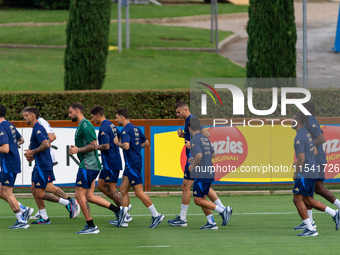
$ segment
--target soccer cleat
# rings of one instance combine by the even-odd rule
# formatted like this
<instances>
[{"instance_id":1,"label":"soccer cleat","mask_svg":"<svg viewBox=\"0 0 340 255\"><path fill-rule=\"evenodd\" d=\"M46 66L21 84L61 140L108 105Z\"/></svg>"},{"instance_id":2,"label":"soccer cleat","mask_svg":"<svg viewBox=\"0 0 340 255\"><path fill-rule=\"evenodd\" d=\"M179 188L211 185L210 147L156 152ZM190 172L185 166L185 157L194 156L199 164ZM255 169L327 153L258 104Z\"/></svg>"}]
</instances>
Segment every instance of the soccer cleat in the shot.
<instances>
[{"instance_id":1,"label":"soccer cleat","mask_svg":"<svg viewBox=\"0 0 340 255\"><path fill-rule=\"evenodd\" d=\"M307 225L303 222L298 226L294 227L294 230L302 230L307 229ZM317 227L314 221L311 223L314 229L315 231Z\"/></svg>"},{"instance_id":2,"label":"soccer cleat","mask_svg":"<svg viewBox=\"0 0 340 255\"><path fill-rule=\"evenodd\" d=\"M76 234L98 234L100 232L98 228L96 227L98 226L92 227L88 226L88 225L87 223L83 230L76 232Z\"/></svg>"},{"instance_id":3,"label":"soccer cleat","mask_svg":"<svg viewBox=\"0 0 340 255\"><path fill-rule=\"evenodd\" d=\"M69 217L71 218L75 218L79 216L80 212L80 207L76 199L73 198L69 200L70 203L69 204L65 206L69 213Z\"/></svg>"},{"instance_id":4,"label":"soccer cleat","mask_svg":"<svg viewBox=\"0 0 340 255\"><path fill-rule=\"evenodd\" d=\"M122 225L127 214L128 207L126 207L120 206L120 210L117 214L116 212L115 214L117 218L117 226L118 228Z\"/></svg>"},{"instance_id":5,"label":"soccer cleat","mask_svg":"<svg viewBox=\"0 0 340 255\"><path fill-rule=\"evenodd\" d=\"M317 231L316 233L316 230L310 230L306 228L302 233L297 235L298 236L306 237L311 236L317 236L319 235Z\"/></svg>"},{"instance_id":6,"label":"soccer cleat","mask_svg":"<svg viewBox=\"0 0 340 255\"><path fill-rule=\"evenodd\" d=\"M125 220L125 222L129 223L129 221L130 223L133 219L129 213L127 213Z\"/></svg>"},{"instance_id":7,"label":"soccer cleat","mask_svg":"<svg viewBox=\"0 0 340 255\"><path fill-rule=\"evenodd\" d=\"M37 220L42 219L42 217L40 213L40 211L39 211L33 216L29 217L30 220Z\"/></svg>"},{"instance_id":8,"label":"soccer cleat","mask_svg":"<svg viewBox=\"0 0 340 255\"><path fill-rule=\"evenodd\" d=\"M27 222L31 215L33 214L34 210L33 208L26 207L26 209L22 214L23 220Z\"/></svg>"},{"instance_id":9,"label":"soccer cleat","mask_svg":"<svg viewBox=\"0 0 340 255\"><path fill-rule=\"evenodd\" d=\"M177 216L175 219L171 220L169 220L167 221L169 225L173 226L177 226L186 227L187 225L187 220L181 220L180 216Z\"/></svg>"},{"instance_id":10,"label":"soccer cleat","mask_svg":"<svg viewBox=\"0 0 340 255\"><path fill-rule=\"evenodd\" d=\"M157 217L153 217L152 215L152 220L151 218L152 224L148 227L150 228L154 228L156 227L164 220L165 216L161 214L160 213Z\"/></svg>"},{"instance_id":11,"label":"soccer cleat","mask_svg":"<svg viewBox=\"0 0 340 255\"><path fill-rule=\"evenodd\" d=\"M16 223L12 226L7 228L10 229L28 229L30 227L28 223L26 222L22 222L16 221Z\"/></svg>"},{"instance_id":12,"label":"soccer cleat","mask_svg":"<svg viewBox=\"0 0 340 255\"><path fill-rule=\"evenodd\" d=\"M334 217L332 217L334 222L335 222L335 229L338 230L340 226L340 211L338 210L336 210L336 213Z\"/></svg>"},{"instance_id":13,"label":"soccer cleat","mask_svg":"<svg viewBox=\"0 0 340 255\"><path fill-rule=\"evenodd\" d=\"M225 207L223 212L221 213L220 214L223 220L222 222L222 226L226 226L229 222L232 214L232 208L230 206L226 206L228 207Z\"/></svg>"},{"instance_id":14,"label":"soccer cleat","mask_svg":"<svg viewBox=\"0 0 340 255\"><path fill-rule=\"evenodd\" d=\"M204 226L199 229L206 230L217 230L218 228L218 227L215 222L211 224L208 222L207 222L205 226Z\"/></svg>"},{"instance_id":15,"label":"soccer cleat","mask_svg":"<svg viewBox=\"0 0 340 255\"><path fill-rule=\"evenodd\" d=\"M51 224L51 222L49 218L45 219L41 218L43 219L40 219L36 221L31 223L32 224L42 224L47 225Z\"/></svg>"},{"instance_id":16,"label":"soccer cleat","mask_svg":"<svg viewBox=\"0 0 340 255\"><path fill-rule=\"evenodd\" d=\"M113 220L108 222L111 223L109 224L116 226L118 225L118 221L117 220ZM128 224L125 220L121 225L121 227L127 228L128 226Z\"/></svg>"}]
</instances>

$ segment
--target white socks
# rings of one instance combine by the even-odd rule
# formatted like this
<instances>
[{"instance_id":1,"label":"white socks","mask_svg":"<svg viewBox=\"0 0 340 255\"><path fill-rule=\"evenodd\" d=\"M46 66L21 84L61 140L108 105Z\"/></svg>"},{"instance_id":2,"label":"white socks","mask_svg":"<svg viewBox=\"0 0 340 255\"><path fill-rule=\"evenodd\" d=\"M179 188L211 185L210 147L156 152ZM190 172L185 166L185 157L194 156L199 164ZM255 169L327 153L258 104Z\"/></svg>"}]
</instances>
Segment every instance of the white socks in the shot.
<instances>
[{"instance_id":1,"label":"white socks","mask_svg":"<svg viewBox=\"0 0 340 255\"><path fill-rule=\"evenodd\" d=\"M61 198L60 198L58 202L59 203L65 206L66 206L70 203L69 200Z\"/></svg>"},{"instance_id":2,"label":"white socks","mask_svg":"<svg viewBox=\"0 0 340 255\"><path fill-rule=\"evenodd\" d=\"M48 219L48 218L47 214L46 209L42 209L41 211L40 209L40 213L43 219L46 219L44 220Z\"/></svg>"},{"instance_id":3,"label":"white socks","mask_svg":"<svg viewBox=\"0 0 340 255\"><path fill-rule=\"evenodd\" d=\"M25 212L26 208L27 207L23 206L20 202L18 202L21 213Z\"/></svg>"},{"instance_id":4,"label":"white socks","mask_svg":"<svg viewBox=\"0 0 340 255\"><path fill-rule=\"evenodd\" d=\"M340 209L340 202L337 198L333 204Z\"/></svg>"},{"instance_id":5,"label":"white socks","mask_svg":"<svg viewBox=\"0 0 340 255\"><path fill-rule=\"evenodd\" d=\"M213 215L211 214L207 216L206 216L209 224L213 224L214 222Z\"/></svg>"},{"instance_id":6,"label":"white socks","mask_svg":"<svg viewBox=\"0 0 340 255\"><path fill-rule=\"evenodd\" d=\"M307 208L307 213L309 218L312 223L313 221L312 210L308 210Z\"/></svg>"},{"instance_id":7,"label":"white socks","mask_svg":"<svg viewBox=\"0 0 340 255\"><path fill-rule=\"evenodd\" d=\"M221 199L217 199L218 200L214 201L214 204L218 205L220 207L224 208L225 207L220 200Z\"/></svg>"},{"instance_id":8,"label":"white socks","mask_svg":"<svg viewBox=\"0 0 340 255\"><path fill-rule=\"evenodd\" d=\"M306 225L309 230L314 230L313 225L312 227L311 221L308 217L305 221L304 219L303 221Z\"/></svg>"},{"instance_id":9,"label":"white socks","mask_svg":"<svg viewBox=\"0 0 340 255\"><path fill-rule=\"evenodd\" d=\"M149 207L148 208L148 209L151 213L153 217L158 217L159 215L159 214L153 204Z\"/></svg>"},{"instance_id":10,"label":"white socks","mask_svg":"<svg viewBox=\"0 0 340 255\"><path fill-rule=\"evenodd\" d=\"M336 214L336 211L328 207L326 207L325 212L332 216L333 218Z\"/></svg>"},{"instance_id":11,"label":"white socks","mask_svg":"<svg viewBox=\"0 0 340 255\"><path fill-rule=\"evenodd\" d=\"M181 204L181 207L180 218L183 222L184 221L186 220L186 216L189 205L187 205Z\"/></svg>"},{"instance_id":12,"label":"white socks","mask_svg":"<svg viewBox=\"0 0 340 255\"><path fill-rule=\"evenodd\" d=\"M22 213L20 212L16 214L15 214L17 218L18 221L20 222L24 222L23 218L22 217Z\"/></svg>"},{"instance_id":13,"label":"white socks","mask_svg":"<svg viewBox=\"0 0 340 255\"><path fill-rule=\"evenodd\" d=\"M221 206L216 205L216 208L214 210L220 213L222 213L224 211L224 207L219 207Z\"/></svg>"}]
</instances>

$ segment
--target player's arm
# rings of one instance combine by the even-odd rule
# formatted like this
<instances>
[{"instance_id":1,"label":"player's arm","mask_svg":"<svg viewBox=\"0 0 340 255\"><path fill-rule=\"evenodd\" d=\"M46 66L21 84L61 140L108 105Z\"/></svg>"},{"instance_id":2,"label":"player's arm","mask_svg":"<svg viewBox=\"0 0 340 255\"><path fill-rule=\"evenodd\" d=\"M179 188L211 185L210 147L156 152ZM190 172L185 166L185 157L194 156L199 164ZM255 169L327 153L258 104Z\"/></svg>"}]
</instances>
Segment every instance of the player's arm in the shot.
<instances>
[{"instance_id":1,"label":"player's arm","mask_svg":"<svg viewBox=\"0 0 340 255\"><path fill-rule=\"evenodd\" d=\"M193 161L190 162L192 162L188 169L190 172L198 165L202 158L202 153L197 153L195 156Z\"/></svg>"},{"instance_id":2,"label":"player's arm","mask_svg":"<svg viewBox=\"0 0 340 255\"><path fill-rule=\"evenodd\" d=\"M24 143L24 141L23 137L21 137L17 139L17 145L19 146Z\"/></svg>"},{"instance_id":3,"label":"player's arm","mask_svg":"<svg viewBox=\"0 0 340 255\"><path fill-rule=\"evenodd\" d=\"M202 132L200 133L208 138L210 137L210 134L207 129L203 128L202 128L200 132Z\"/></svg>"},{"instance_id":4,"label":"player's arm","mask_svg":"<svg viewBox=\"0 0 340 255\"><path fill-rule=\"evenodd\" d=\"M48 133L49 142L51 143L56 140L56 136L55 133Z\"/></svg>"},{"instance_id":5,"label":"player's arm","mask_svg":"<svg viewBox=\"0 0 340 255\"><path fill-rule=\"evenodd\" d=\"M2 144L0 147L0 153L9 153L9 144L5 143L6 144Z\"/></svg>"},{"instance_id":6,"label":"player's arm","mask_svg":"<svg viewBox=\"0 0 340 255\"><path fill-rule=\"evenodd\" d=\"M123 149L124 150L129 150L130 146L131 145L127 142L123 142L123 143L119 141L118 137L116 135L114 139L114 141L113 139L115 145L116 145Z\"/></svg>"},{"instance_id":7,"label":"player's arm","mask_svg":"<svg viewBox=\"0 0 340 255\"><path fill-rule=\"evenodd\" d=\"M316 139L314 141L315 146L317 146L324 143L325 142L325 138L323 134L321 132Z\"/></svg>"},{"instance_id":8,"label":"player's arm","mask_svg":"<svg viewBox=\"0 0 340 255\"><path fill-rule=\"evenodd\" d=\"M97 150L98 149L98 145L96 140L91 141L87 146L86 146L78 148L77 146L73 146L72 144L70 150L72 150L72 154L81 153L86 153Z\"/></svg>"},{"instance_id":9,"label":"player's arm","mask_svg":"<svg viewBox=\"0 0 340 255\"><path fill-rule=\"evenodd\" d=\"M50 147L50 144L48 140L46 139L42 141L39 147L33 150L25 150L26 152L24 155L27 157L25 158L30 158L35 154L37 154L43 151L44 151Z\"/></svg>"},{"instance_id":10,"label":"player's arm","mask_svg":"<svg viewBox=\"0 0 340 255\"><path fill-rule=\"evenodd\" d=\"M142 143L141 144L141 148L143 148L147 146L149 146L149 142L150 141L146 140Z\"/></svg>"},{"instance_id":11,"label":"player's arm","mask_svg":"<svg viewBox=\"0 0 340 255\"><path fill-rule=\"evenodd\" d=\"M298 155L298 158L297 159L295 171L293 179L295 180L298 173L302 171L304 162L305 162L305 154L303 153L298 153L297 157Z\"/></svg>"},{"instance_id":12,"label":"player's arm","mask_svg":"<svg viewBox=\"0 0 340 255\"><path fill-rule=\"evenodd\" d=\"M108 143L104 143L106 144L101 144L98 146L98 150L104 151L109 150L110 146L110 144Z\"/></svg>"},{"instance_id":13,"label":"player's arm","mask_svg":"<svg viewBox=\"0 0 340 255\"><path fill-rule=\"evenodd\" d=\"M318 153L318 151L315 145L314 148L314 155L315 157Z\"/></svg>"}]
</instances>

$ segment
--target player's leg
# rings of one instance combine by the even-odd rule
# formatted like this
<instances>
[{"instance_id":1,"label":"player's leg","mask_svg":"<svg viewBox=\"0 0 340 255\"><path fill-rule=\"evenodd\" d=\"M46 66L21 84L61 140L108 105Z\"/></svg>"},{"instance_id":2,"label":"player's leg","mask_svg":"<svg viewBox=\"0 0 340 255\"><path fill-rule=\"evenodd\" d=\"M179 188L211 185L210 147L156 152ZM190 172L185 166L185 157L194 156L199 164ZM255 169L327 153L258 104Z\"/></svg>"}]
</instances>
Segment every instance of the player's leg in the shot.
<instances>
[{"instance_id":1,"label":"player's leg","mask_svg":"<svg viewBox=\"0 0 340 255\"><path fill-rule=\"evenodd\" d=\"M11 229L26 229L30 227L27 223L27 221L24 217L20 210L20 208L18 202L15 197L13 193L13 189L16 177L17 174L11 173L2 173L2 189L3 195L6 201L7 201L15 215L16 215L17 221L12 227L8 227Z\"/></svg>"},{"instance_id":2,"label":"player's leg","mask_svg":"<svg viewBox=\"0 0 340 255\"><path fill-rule=\"evenodd\" d=\"M224 212L220 213L220 215L222 218L222 226L227 225L229 221L232 214L232 208L229 206L225 207L220 200L217 195L215 191L210 187L208 195L209 199L216 205L222 208L224 208ZM224 221L224 219L228 219L225 221ZM224 222L227 223L225 225Z\"/></svg>"},{"instance_id":3,"label":"player's leg","mask_svg":"<svg viewBox=\"0 0 340 255\"><path fill-rule=\"evenodd\" d=\"M38 220L42 219L42 217L40 213L40 210L44 210L45 208L45 204L44 200L40 199L38 199L35 195L35 184L34 182L35 174L38 174L38 171L36 166L35 165L31 174L31 192L34 198L37 205L38 209L37 213L33 216L32 216L28 219L34 220Z\"/></svg>"},{"instance_id":4,"label":"player's leg","mask_svg":"<svg viewBox=\"0 0 340 255\"><path fill-rule=\"evenodd\" d=\"M336 198L332 192L323 186L323 181L318 180L316 183L315 189L315 193L323 197L331 203L338 207L340 210L340 201Z\"/></svg>"},{"instance_id":5,"label":"player's leg","mask_svg":"<svg viewBox=\"0 0 340 255\"><path fill-rule=\"evenodd\" d=\"M119 192L117 191L116 186L118 179L119 175L119 171L113 170L102 170L100 173L99 180L98 178L97 188L104 194L109 198L114 201L114 202L119 208L121 205L121 196Z\"/></svg>"},{"instance_id":6,"label":"player's leg","mask_svg":"<svg viewBox=\"0 0 340 255\"><path fill-rule=\"evenodd\" d=\"M125 173L125 170L123 175L120 188L121 194L122 199L121 206L126 207L128 207L130 202L129 196L128 193L129 189L130 191L131 185L128 178Z\"/></svg>"},{"instance_id":7,"label":"player's leg","mask_svg":"<svg viewBox=\"0 0 340 255\"><path fill-rule=\"evenodd\" d=\"M215 191L211 188L210 188L209 192L208 197L213 203L219 206L224 208L225 207L220 200Z\"/></svg>"}]
</instances>

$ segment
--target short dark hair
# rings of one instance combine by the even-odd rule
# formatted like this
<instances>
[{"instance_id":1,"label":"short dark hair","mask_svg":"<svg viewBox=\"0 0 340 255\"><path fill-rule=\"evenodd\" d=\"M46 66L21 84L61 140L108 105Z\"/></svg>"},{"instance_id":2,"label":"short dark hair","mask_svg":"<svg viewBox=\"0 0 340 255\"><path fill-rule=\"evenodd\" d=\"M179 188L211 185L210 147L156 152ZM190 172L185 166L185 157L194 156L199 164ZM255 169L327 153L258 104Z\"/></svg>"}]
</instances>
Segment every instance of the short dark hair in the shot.
<instances>
[{"instance_id":1,"label":"short dark hair","mask_svg":"<svg viewBox=\"0 0 340 255\"><path fill-rule=\"evenodd\" d=\"M303 104L303 105L311 114L312 115L314 116L315 114L315 104L311 101L309 101Z\"/></svg>"},{"instance_id":2,"label":"short dark hair","mask_svg":"<svg viewBox=\"0 0 340 255\"><path fill-rule=\"evenodd\" d=\"M39 110L35 107L28 107L30 108L26 109L26 113L27 112L33 113L36 117L38 119L40 115L40 114Z\"/></svg>"},{"instance_id":3,"label":"short dark hair","mask_svg":"<svg viewBox=\"0 0 340 255\"><path fill-rule=\"evenodd\" d=\"M90 114L96 115L100 115L102 118L105 114L105 112L103 107L99 105L95 105L97 106L92 107L90 111Z\"/></svg>"},{"instance_id":4,"label":"short dark hair","mask_svg":"<svg viewBox=\"0 0 340 255\"><path fill-rule=\"evenodd\" d=\"M6 115L6 107L4 105L0 104L0 117L5 117Z\"/></svg>"},{"instance_id":5,"label":"short dark hair","mask_svg":"<svg viewBox=\"0 0 340 255\"><path fill-rule=\"evenodd\" d=\"M175 108L175 109L185 107L189 107L187 103L185 101L181 100L180 101L176 103Z\"/></svg>"},{"instance_id":6,"label":"short dark hair","mask_svg":"<svg viewBox=\"0 0 340 255\"><path fill-rule=\"evenodd\" d=\"M124 117L125 119L129 119L129 114L128 110L123 108L124 109L120 109L116 111L116 115L117 114Z\"/></svg>"},{"instance_id":7,"label":"short dark hair","mask_svg":"<svg viewBox=\"0 0 340 255\"><path fill-rule=\"evenodd\" d=\"M301 111L298 112L294 114L296 117L297 117L301 124L303 124L303 125L307 123L307 119L308 117Z\"/></svg>"},{"instance_id":8,"label":"short dark hair","mask_svg":"<svg viewBox=\"0 0 340 255\"><path fill-rule=\"evenodd\" d=\"M200 123L199 119L195 118L191 118L188 125L191 129L193 131L199 131L200 129L201 124Z\"/></svg>"},{"instance_id":9,"label":"short dark hair","mask_svg":"<svg viewBox=\"0 0 340 255\"><path fill-rule=\"evenodd\" d=\"M22 110L21 114L25 113L27 110L28 109L33 107L31 106L27 106Z\"/></svg>"},{"instance_id":10,"label":"short dark hair","mask_svg":"<svg viewBox=\"0 0 340 255\"><path fill-rule=\"evenodd\" d=\"M76 110L77 109L82 113L84 113L84 109L83 105L79 102L74 102L76 103L73 103L70 107Z\"/></svg>"}]
</instances>

